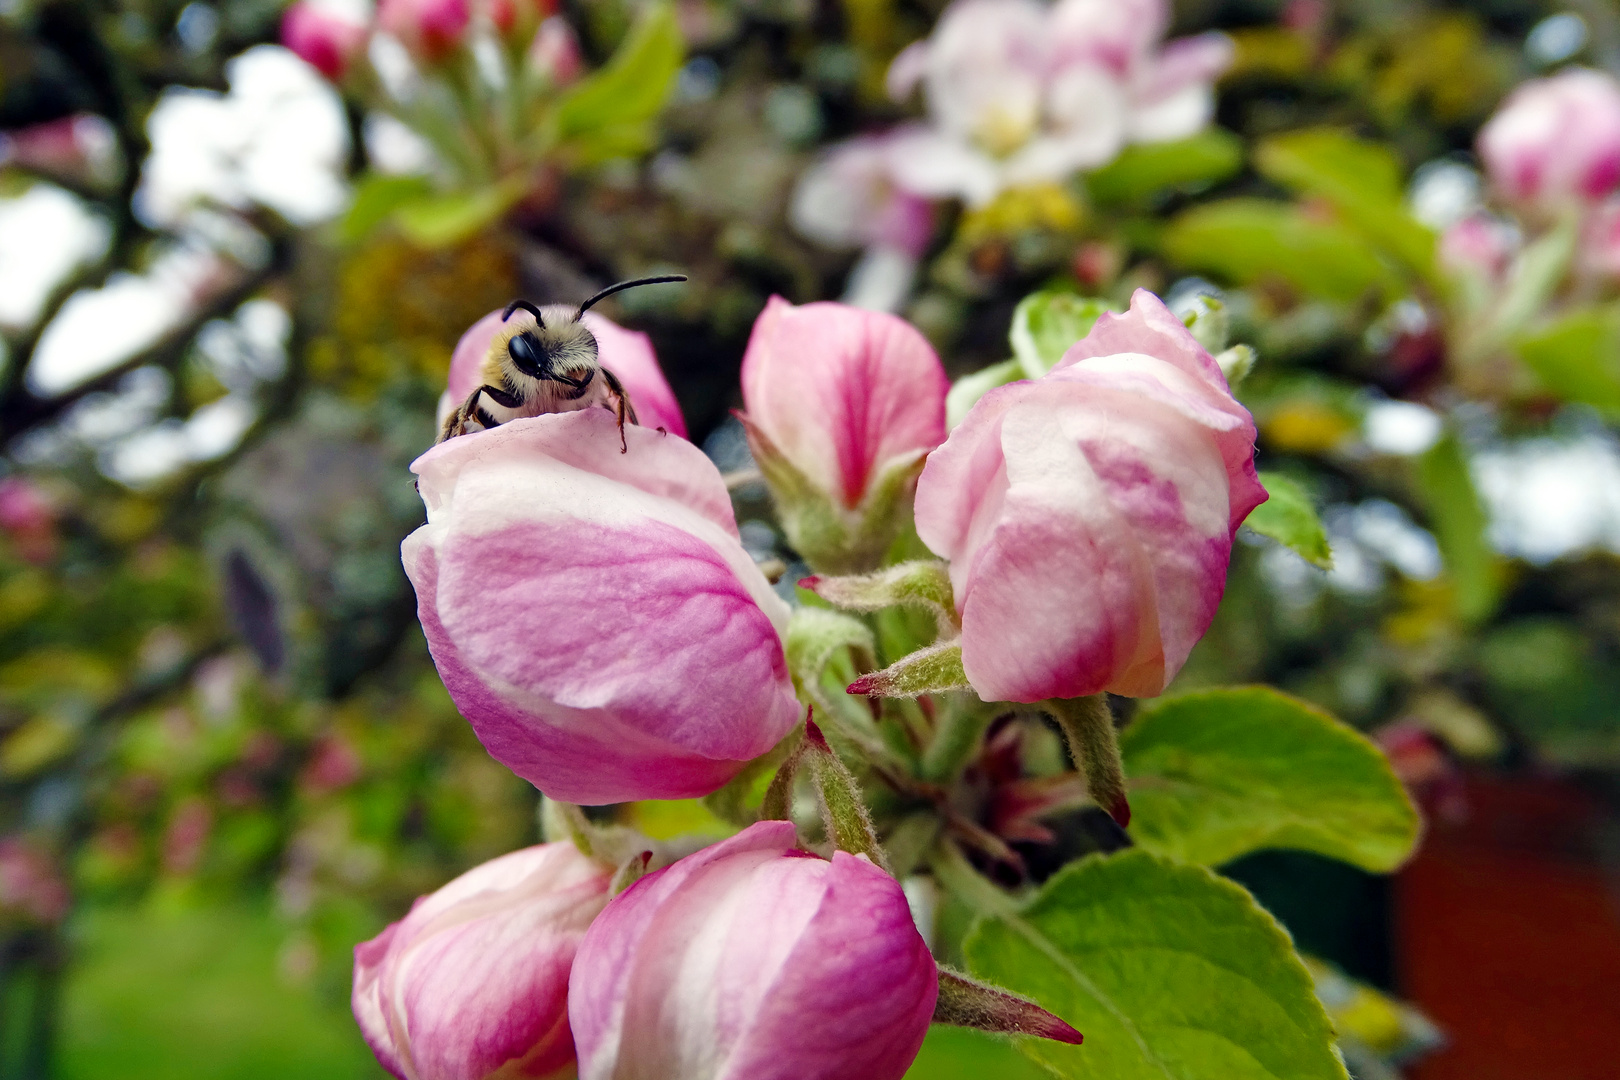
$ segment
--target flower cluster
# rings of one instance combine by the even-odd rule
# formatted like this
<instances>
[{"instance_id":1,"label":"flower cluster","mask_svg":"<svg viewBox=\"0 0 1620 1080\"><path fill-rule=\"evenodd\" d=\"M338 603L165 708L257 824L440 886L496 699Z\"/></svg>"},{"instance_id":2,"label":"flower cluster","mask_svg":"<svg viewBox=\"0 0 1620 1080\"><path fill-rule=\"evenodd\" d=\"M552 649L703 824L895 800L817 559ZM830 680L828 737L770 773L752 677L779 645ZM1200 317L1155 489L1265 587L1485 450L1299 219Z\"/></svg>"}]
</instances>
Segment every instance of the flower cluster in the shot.
<instances>
[{"instance_id":1,"label":"flower cluster","mask_svg":"<svg viewBox=\"0 0 1620 1080\"><path fill-rule=\"evenodd\" d=\"M1576 272L1599 281L1620 281L1620 82L1609 74L1585 68L1572 68L1552 76L1527 82L1516 89L1479 133L1477 147L1492 191L1509 217L1478 208L1450 225L1441 237L1440 257L1451 272L1496 289L1504 287L1526 242L1561 229L1572 231Z\"/></svg>"},{"instance_id":2,"label":"flower cluster","mask_svg":"<svg viewBox=\"0 0 1620 1080\"><path fill-rule=\"evenodd\" d=\"M931 1020L1078 1042L1080 1034L1034 1004L937 966L867 810L860 781L795 698L820 700L802 642L846 616L783 601L741 541L724 477L694 444L646 338L591 315L600 362L632 395L641 423L621 431L605 408L530 416L441 442L414 463L429 520L405 541L403 555L433 658L452 697L491 754L548 796L548 818L570 837L505 856L455 879L355 953L354 1012L380 1061L396 1075L421 1080L504 1076L825 1078L829 1080L898 1080L912 1063ZM1161 693L1215 613L1237 524L1266 496L1253 471L1254 426L1209 354L1154 295L1139 291L1127 314L1106 316L1044 377L987 392L954 431L945 430L945 370L924 337L900 318L836 304L769 302L743 357L741 421L792 550L817 573L800 585L855 612L921 603L936 613L938 640L915 640L881 670L869 654L850 692L894 699L969 686L983 702L1040 703L1064 728L1091 799L1127 820L1104 691L1143 696ZM594 825L575 805L715 794L752 764L777 773L758 807L733 800L737 834L700 850L668 850L621 826ZM450 364L446 403L467 394L502 317L498 312L469 329ZM847 754L892 764L833 704L825 720ZM914 515L917 537L944 562L906 561L905 525ZM796 779L815 792L820 822L794 819Z\"/></svg>"},{"instance_id":3,"label":"flower cluster","mask_svg":"<svg viewBox=\"0 0 1620 1080\"><path fill-rule=\"evenodd\" d=\"M928 120L835 144L801 179L792 209L795 225L805 236L829 246L916 256L927 246L932 228L930 200L952 198L983 207L1005 190L1065 181L1077 172L1106 165L1129 143L1170 141L1193 135L1208 123L1213 111L1213 81L1231 62L1232 44L1223 34L1211 33L1159 45L1170 20L1167 0L957 0L941 16L930 38L911 44L894 59L887 78L891 96L903 103L921 89Z\"/></svg>"},{"instance_id":4,"label":"flower cluster","mask_svg":"<svg viewBox=\"0 0 1620 1080\"><path fill-rule=\"evenodd\" d=\"M574 31L551 0L380 0L373 17L363 20L335 0L297 0L284 14L280 32L285 46L368 110L365 133L370 164L380 173L423 174L430 182L422 200L434 189L482 190L494 211L504 211L526 198L539 208L571 155L553 115L564 94L580 82L585 67ZM426 232L418 239L431 244L440 238Z\"/></svg>"}]
</instances>

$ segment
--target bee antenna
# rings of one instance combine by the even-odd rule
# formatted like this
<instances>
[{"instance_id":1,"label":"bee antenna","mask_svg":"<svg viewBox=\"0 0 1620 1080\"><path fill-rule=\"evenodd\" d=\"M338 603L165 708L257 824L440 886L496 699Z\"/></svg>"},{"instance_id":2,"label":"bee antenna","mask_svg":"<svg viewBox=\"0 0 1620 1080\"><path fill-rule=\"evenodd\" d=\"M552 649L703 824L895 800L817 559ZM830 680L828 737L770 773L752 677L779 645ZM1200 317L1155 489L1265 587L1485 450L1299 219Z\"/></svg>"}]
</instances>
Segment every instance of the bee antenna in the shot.
<instances>
[{"instance_id":1,"label":"bee antenna","mask_svg":"<svg viewBox=\"0 0 1620 1080\"><path fill-rule=\"evenodd\" d=\"M544 324L539 309L531 302L521 299L517 299L510 302L504 310L502 317L503 322L507 321L516 310L522 309L533 315L540 326L544 329Z\"/></svg>"},{"instance_id":2,"label":"bee antenna","mask_svg":"<svg viewBox=\"0 0 1620 1080\"><path fill-rule=\"evenodd\" d=\"M678 274L649 277L621 282L607 287L579 305L578 314L582 315L585 311L598 302L615 293L634 287L661 283L684 282L688 280L687 276Z\"/></svg>"}]
</instances>

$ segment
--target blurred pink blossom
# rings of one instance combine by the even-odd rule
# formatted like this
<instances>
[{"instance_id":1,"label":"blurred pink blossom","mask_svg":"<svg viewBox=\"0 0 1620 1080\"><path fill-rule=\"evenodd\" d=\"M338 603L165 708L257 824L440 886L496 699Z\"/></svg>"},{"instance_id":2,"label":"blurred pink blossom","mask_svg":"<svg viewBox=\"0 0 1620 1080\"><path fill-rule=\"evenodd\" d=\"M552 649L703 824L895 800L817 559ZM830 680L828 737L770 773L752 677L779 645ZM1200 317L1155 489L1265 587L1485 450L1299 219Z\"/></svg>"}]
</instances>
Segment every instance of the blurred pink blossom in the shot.
<instances>
[{"instance_id":1,"label":"blurred pink blossom","mask_svg":"<svg viewBox=\"0 0 1620 1080\"><path fill-rule=\"evenodd\" d=\"M1485 212L1476 212L1457 221L1445 230L1439 241L1439 256L1443 265L1454 272L1470 274L1491 282L1499 280L1505 272L1519 245L1518 230L1512 225Z\"/></svg>"},{"instance_id":2,"label":"blurred pink blossom","mask_svg":"<svg viewBox=\"0 0 1620 1080\"><path fill-rule=\"evenodd\" d=\"M611 872L583 855L566 840L518 850L472 869L431 894L418 899L406 917L355 948L352 1006L363 1035L384 1068L402 1080L494 1080L519 1077L550 1080L574 1077L574 1047L567 1019L568 981L576 950L587 928L606 903Z\"/></svg>"},{"instance_id":3,"label":"blurred pink blossom","mask_svg":"<svg viewBox=\"0 0 1620 1080\"><path fill-rule=\"evenodd\" d=\"M1234 400L1215 361L1156 296L1138 289L1126 315L1108 314L1042 378L989 391L929 459L917 486L916 521L920 538L948 561L962 623L962 660L968 680L984 700L1028 702L1109 692L1140 697L1161 694L1207 628L1223 593L1233 537L1247 514L1267 497L1256 476L1253 459L1256 429L1248 411Z\"/></svg>"},{"instance_id":4,"label":"blurred pink blossom","mask_svg":"<svg viewBox=\"0 0 1620 1080\"><path fill-rule=\"evenodd\" d=\"M1620 279L1620 198L1610 198L1594 209L1585 221L1580 239L1577 258L1582 270L1603 277Z\"/></svg>"},{"instance_id":5,"label":"blurred pink blossom","mask_svg":"<svg viewBox=\"0 0 1620 1080\"><path fill-rule=\"evenodd\" d=\"M281 26L282 44L333 82L341 80L363 48L369 34L369 27L318 5L310 0L298 0L284 14Z\"/></svg>"},{"instance_id":6,"label":"blurred pink blossom","mask_svg":"<svg viewBox=\"0 0 1620 1080\"><path fill-rule=\"evenodd\" d=\"M627 453L612 413L593 409L521 419L436 445L414 463L429 521L405 540L402 552L432 656L451 696L493 756L553 798L586 804L702 796L716 789L782 738L800 717L781 644L789 613L739 541L729 495L717 468L690 441L646 427L626 427Z\"/></svg>"},{"instance_id":7,"label":"blurred pink blossom","mask_svg":"<svg viewBox=\"0 0 1620 1080\"><path fill-rule=\"evenodd\" d=\"M1232 43L1219 33L1180 39L1158 48L1169 19L1166 0L1061 0L1051 7L1034 0L955 0L941 17L931 37L900 52L888 73L890 93L902 100L921 84L933 126L908 129L896 135L895 176L902 187L924 197L960 196L973 205L985 204L1004 188L1063 180L1078 170L1098 167L1112 160L1127 143L1176 140L1194 134L1208 123L1213 111L1213 80L1231 63Z\"/></svg>"},{"instance_id":8,"label":"blurred pink blossom","mask_svg":"<svg viewBox=\"0 0 1620 1080\"><path fill-rule=\"evenodd\" d=\"M12 476L0 481L0 527L10 538L18 554L26 560L37 564L47 562L55 555L58 545L55 510L47 496L25 476Z\"/></svg>"},{"instance_id":9,"label":"blurred pink blossom","mask_svg":"<svg viewBox=\"0 0 1620 1080\"><path fill-rule=\"evenodd\" d=\"M836 851L830 860L800 850L792 823L767 820L638 881L596 919L580 947L569 987L569 1014L579 1054L581 1080L639 1077L685 1080L725 1077L752 1080L900 1080L912 1062L927 1030L937 995L937 968L913 920L899 883L864 857Z\"/></svg>"},{"instance_id":10,"label":"blurred pink blossom","mask_svg":"<svg viewBox=\"0 0 1620 1080\"><path fill-rule=\"evenodd\" d=\"M1620 186L1620 83L1608 74L1584 68L1571 68L1551 77L1528 81L1517 88L1479 132L1477 147L1495 190L1511 204L1550 213L1568 206L1596 202Z\"/></svg>"},{"instance_id":11,"label":"blurred pink blossom","mask_svg":"<svg viewBox=\"0 0 1620 1080\"><path fill-rule=\"evenodd\" d=\"M66 916L70 903L70 896L66 882L49 857L25 840L9 836L0 839L0 921L33 924L54 924Z\"/></svg>"},{"instance_id":12,"label":"blurred pink blossom","mask_svg":"<svg viewBox=\"0 0 1620 1080\"><path fill-rule=\"evenodd\" d=\"M643 426L662 429L684 438L688 432L678 403L659 365L650 339L643 333L622 328L597 312L587 312L582 319L597 341L600 361L622 382ZM478 385L479 371L487 355L490 343L502 322L500 311L491 312L477 322L462 335L453 353L447 378L447 388L440 398L437 423L441 426L451 410L464 401Z\"/></svg>"},{"instance_id":13,"label":"blurred pink blossom","mask_svg":"<svg viewBox=\"0 0 1620 1080\"><path fill-rule=\"evenodd\" d=\"M90 183L102 183L115 174L118 158L116 134L107 119L92 113L81 113L47 122L0 133L0 166L12 164L54 176Z\"/></svg>"},{"instance_id":14,"label":"blurred pink blossom","mask_svg":"<svg viewBox=\"0 0 1620 1080\"><path fill-rule=\"evenodd\" d=\"M438 63L463 42L470 20L470 10L467 0L380 0L377 16L378 25L401 41L415 58L430 63Z\"/></svg>"},{"instance_id":15,"label":"blurred pink blossom","mask_svg":"<svg viewBox=\"0 0 1620 1080\"><path fill-rule=\"evenodd\" d=\"M927 248L934 226L931 202L896 186L893 149L897 138L891 135L859 136L833 145L800 177L791 206L791 218L796 229L806 237L833 249L885 247L918 259Z\"/></svg>"},{"instance_id":16,"label":"blurred pink blossom","mask_svg":"<svg viewBox=\"0 0 1620 1080\"><path fill-rule=\"evenodd\" d=\"M541 23L529 47L528 60L535 69L546 74L554 86L565 86L578 79L584 70L584 62L577 37L570 24L561 16L552 16ZM587 313L587 316L608 324L606 318Z\"/></svg>"}]
</instances>

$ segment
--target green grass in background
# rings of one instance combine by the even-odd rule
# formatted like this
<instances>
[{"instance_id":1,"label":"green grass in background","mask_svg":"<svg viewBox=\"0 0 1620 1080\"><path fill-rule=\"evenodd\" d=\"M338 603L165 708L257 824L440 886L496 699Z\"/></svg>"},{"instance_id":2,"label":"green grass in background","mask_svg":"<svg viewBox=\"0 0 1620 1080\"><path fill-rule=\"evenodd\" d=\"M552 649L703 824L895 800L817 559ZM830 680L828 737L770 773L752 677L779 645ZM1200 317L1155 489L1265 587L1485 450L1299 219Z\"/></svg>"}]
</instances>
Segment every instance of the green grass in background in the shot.
<instances>
[{"instance_id":1,"label":"green grass in background","mask_svg":"<svg viewBox=\"0 0 1620 1080\"><path fill-rule=\"evenodd\" d=\"M57 1076L72 1080L379 1080L386 1076L373 1061L343 1003L319 996L310 986L296 984L281 973L278 957L286 939L286 929L261 911L242 905L160 909L98 908L83 913L74 924L75 959L64 994Z\"/></svg>"}]
</instances>

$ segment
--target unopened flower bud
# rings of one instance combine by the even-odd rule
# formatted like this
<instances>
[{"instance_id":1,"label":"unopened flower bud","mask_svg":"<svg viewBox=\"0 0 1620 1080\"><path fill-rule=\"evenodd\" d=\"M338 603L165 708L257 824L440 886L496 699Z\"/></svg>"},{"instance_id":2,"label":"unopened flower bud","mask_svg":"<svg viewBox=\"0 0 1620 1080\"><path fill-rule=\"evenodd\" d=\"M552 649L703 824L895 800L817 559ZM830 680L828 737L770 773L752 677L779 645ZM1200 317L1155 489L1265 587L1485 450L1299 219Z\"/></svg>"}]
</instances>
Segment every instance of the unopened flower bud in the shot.
<instances>
[{"instance_id":1,"label":"unopened flower bud","mask_svg":"<svg viewBox=\"0 0 1620 1080\"><path fill-rule=\"evenodd\" d=\"M579 1054L581 1080L639 1077L680 1080L734 1077L752 1080L900 1080L912 1062L926 1032L938 993L937 968L913 921L901 885L863 857L837 851L830 861L799 849L793 824L767 820L638 881L599 916L581 945L569 991L569 1013Z\"/></svg>"},{"instance_id":2,"label":"unopened flower bud","mask_svg":"<svg viewBox=\"0 0 1620 1080\"><path fill-rule=\"evenodd\" d=\"M730 499L719 471L698 447L675 435L633 425L620 430L610 410L594 408L520 419L438 444L414 463L429 520L403 543L404 565L417 591L420 620L437 667L451 696L493 756L553 798L583 804L701 796L715 790L783 737L800 717L781 643L790 613L739 541Z\"/></svg>"},{"instance_id":3,"label":"unopened flower bud","mask_svg":"<svg viewBox=\"0 0 1620 1080\"><path fill-rule=\"evenodd\" d=\"M560 16L553 16L540 24L528 51L528 61L537 71L544 72L549 78L553 86L565 86L575 81L583 73L584 63L577 37L568 21ZM611 322L604 317L588 313L585 318L612 326ZM645 336L628 331L619 332L637 337L645 341Z\"/></svg>"},{"instance_id":4,"label":"unopened flower bud","mask_svg":"<svg viewBox=\"0 0 1620 1080\"><path fill-rule=\"evenodd\" d=\"M416 59L432 64L442 60L462 44L470 19L470 11L467 0L383 0L378 10L378 23L385 30L399 39Z\"/></svg>"},{"instance_id":5,"label":"unopened flower bud","mask_svg":"<svg viewBox=\"0 0 1620 1080\"><path fill-rule=\"evenodd\" d=\"M1509 202L1550 212L1565 206L1597 201L1620 185L1620 83L1608 74L1576 67L1545 79L1532 80L1519 86L1478 134L1478 149L1494 187Z\"/></svg>"},{"instance_id":6,"label":"unopened flower bud","mask_svg":"<svg viewBox=\"0 0 1620 1080\"><path fill-rule=\"evenodd\" d=\"M331 81L341 81L364 46L369 30L366 26L320 6L310 0L300 0L287 9L281 24L282 43L289 49Z\"/></svg>"},{"instance_id":7,"label":"unopened flower bud","mask_svg":"<svg viewBox=\"0 0 1620 1080\"><path fill-rule=\"evenodd\" d=\"M1032 702L1048 698L1079 698L1104 690L1137 697L1161 694L1209 625L1224 589L1233 535L1251 509L1267 498L1253 467L1255 428L1248 411L1233 398L1217 364L1159 299L1139 289L1126 315L1108 314L1042 378L990 390L930 458L917 486L916 519L920 539L950 564L955 603L962 619L961 662L967 679L984 700Z\"/></svg>"},{"instance_id":8,"label":"unopened flower bud","mask_svg":"<svg viewBox=\"0 0 1620 1080\"><path fill-rule=\"evenodd\" d=\"M500 1077L572 1078L575 1053L567 1016L568 983L575 953L588 927L607 902L611 870L583 856L573 844L560 841L514 852L472 869L430 895L420 898L406 917L356 948L352 1006L363 1035L384 1068L402 1080L489 1080Z\"/></svg>"},{"instance_id":9,"label":"unopened flower bud","mask_svg":"<svg viewBox=\"0 0 1620 1080\"><path fill-rule=\"evenodd\" d=\"M922 458L944 438L944 400L950 386L936 354L920 332L896 316L825 302L796 307L774 296L755 324L742 365L743 417L753 451L777 502L789 541L818 571L851 572L874 568L896 533Z\"/></svg>"}]
</instances>

